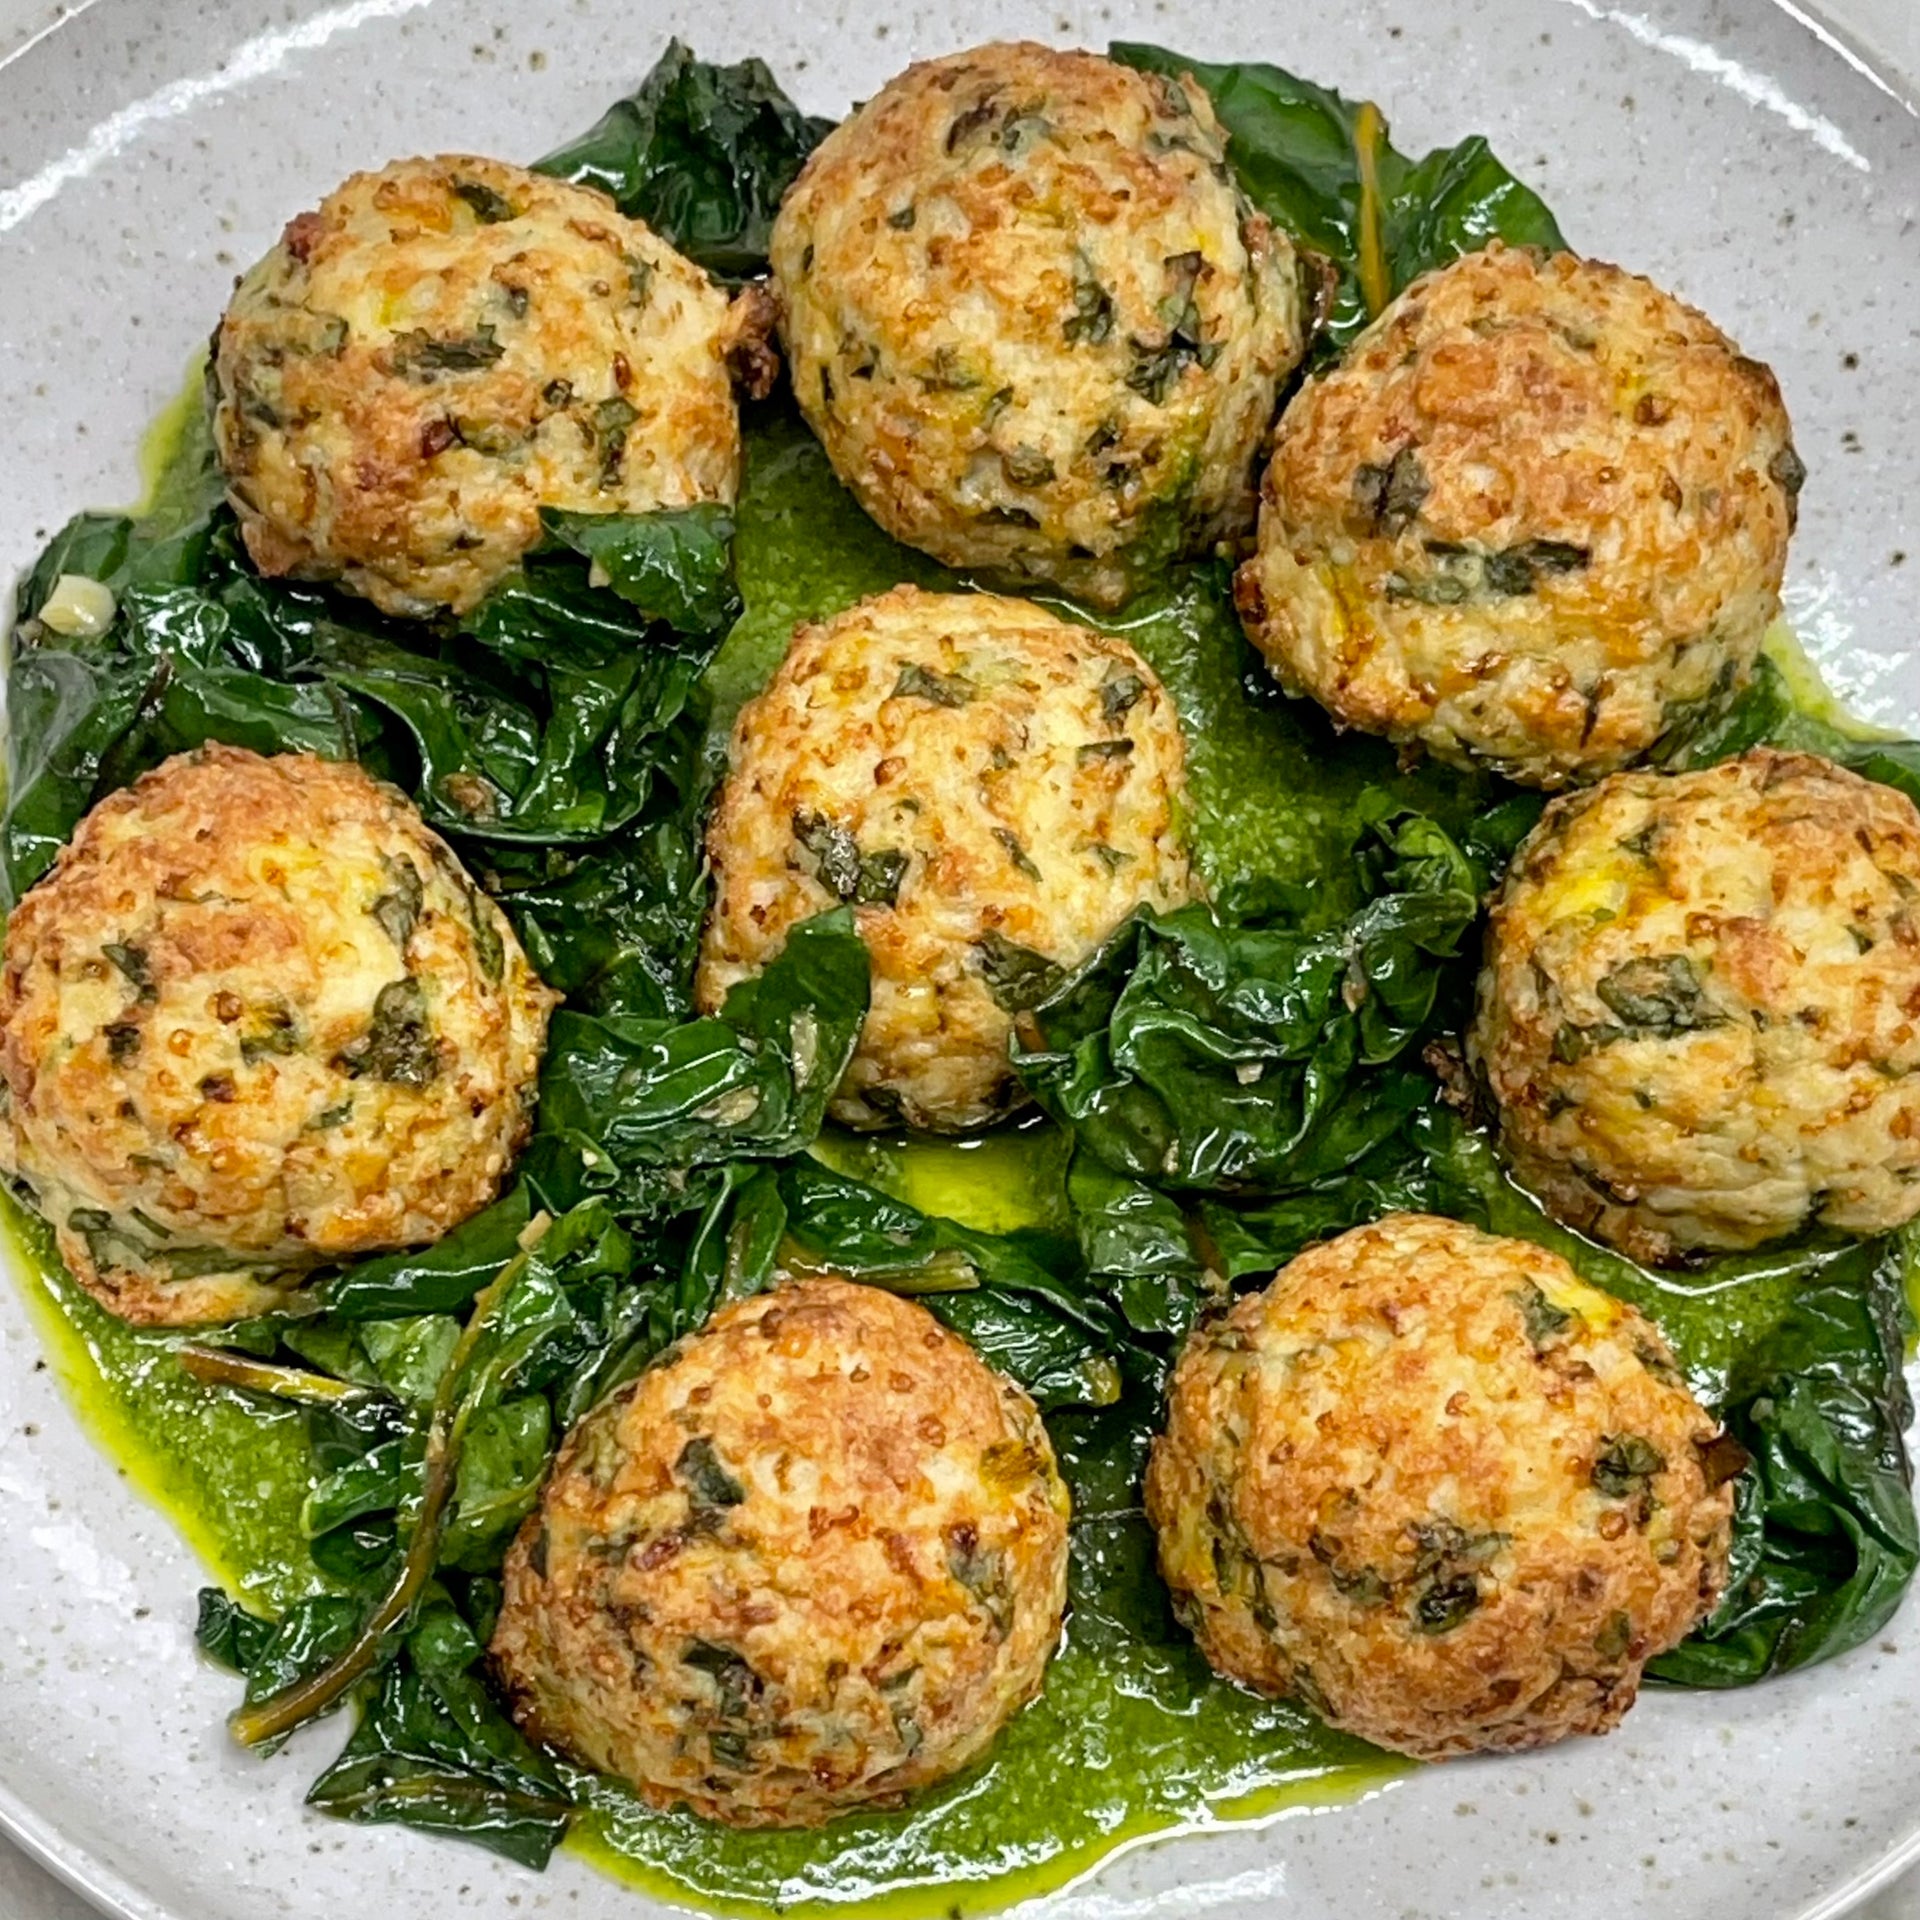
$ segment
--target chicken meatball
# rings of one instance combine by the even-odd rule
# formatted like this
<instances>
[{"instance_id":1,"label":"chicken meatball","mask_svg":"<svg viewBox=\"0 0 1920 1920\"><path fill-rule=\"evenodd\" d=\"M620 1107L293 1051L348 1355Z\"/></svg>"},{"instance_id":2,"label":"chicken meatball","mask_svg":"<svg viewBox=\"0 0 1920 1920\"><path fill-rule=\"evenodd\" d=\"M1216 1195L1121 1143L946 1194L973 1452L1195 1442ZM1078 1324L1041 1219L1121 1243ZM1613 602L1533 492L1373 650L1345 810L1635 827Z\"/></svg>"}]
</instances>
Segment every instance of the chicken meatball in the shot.
<instances>
[{"instance_id":1,"label":"chicken meatball","mask_svg":"<svg viewBox=\"0 0 1920 1920\"><path fill-rule=\"evenodd\" d=\"M1253 521L1253 473L1283 378L1304 354L1306 327L1294 249L1235 187L1211 104L1195 84L1145 74L1093 55L1024 43L987 46L909 67L825 139L788 194L772 233L771 262L796 395L841 479L886 531L952 565L985 569L1018 583L1050 582L1100 604L1116 604L1158 566L1242 535Z\"/></svg>"},{"instance_id":2,"label":"chicken meatball","mask_svg":"<svg viewBox=\"0 0 1920 1920\"><path fill-rule=\"evenodd\" d=\"M707 842L717 890L703 940L696 992L703 1008L716 1009L732 986L766 966L796 922L850 902L872 959L872 1005L858 1048L830 1110L843 1124L962 1131L997 1119L1025 1100L1007 1057L1014 1022L1142 903L1167 910L1188 900L1192 884L1182 836L1185 744L1170 700L1147 665L1123 642L1065 622L1022 600L898 589L797 633L772 683L740 713Z\"/></svg>"},{"instance_id":3,"label":"chicken meatball","mask_svg":"<svg viewBox=\"0 0 1920 1920\"><path fill-rule=\"evenodd\" d=\"M1920 812L1904 795L1816 758L1759 749L1699 773L1625 773L1551 807L1517 855L1493 910L1469 1051L1498 1108L1501 1136L1517 1176L1559 1217L1654 1264L1696 1251L1750 1248L1816 1223L1862 1235L1898 1227L1920 1211L1920 835Z\"/></svg>"},{"instance_id":4,"label":"chicken meatball","mask_svg":"<svg viewBox=\"0 0 1920 1920\"><path fill-rule=\"evenodd\" d=\"M0 991L0 1167L29 1190L73 1275L110 1310L137 1324L190 1324L229 1320L293 1304L313 1268L353 1255L434 1241L494 1198L527 1131L552 995L532 973L509 924L403 796L352 765L213 746L172 760L99 804L7 925Z\"/></svg>"},{"instance_id":5,"label":"chicken meatball","mask_svg":"<svg viewBox=\"0 0 1920 1920\"><path fill-rule=\"evenodd\" d=\"M588 1415L567 1439L536 1510L511 1550L493 1654L520 1723L536 1736L633 1783L653 1805L679 1805L740 1827L811 1826L853 1809L892 1806L974 1761L1040 1686L1065 1610L1068 1497L1035 1405L915 1303L829 1276L810 1279L729 1306Z\"/></svg>"},{"instance_id":6,"label":"chicken meatball","mask_svg":"<svg viewBox=\"0 0 1920 1920\"><path fill-rule=\"evenodd\" d=\"M1335 369L1304 387L1285 411L1264 485L1257 554L1240 568L1235 591L1248 632L1285 688L1317 699L1341 723L1550 790L1626 766L1743 685L1774 614L1803 471L1775 379L1706 320L1647 281L1608 265L1495 245L1418 279L1387 308Z\"/></svg>"},{"instance_id":7,"label":"chicken meatball","mask_svg":"<svg viewBox=\"0 0 1920 1920\"><path fill-rule=\"evenodd\" d=\"M1646 1660L1676 1645L1711 1607L1726 1577L1737 1444L1723 1437L1684 1386L1663 1338L1637 1311L1581 1282L1557 1254L1432 1216L1395 1215L1312 1248L1192 1339L1173 1375L1166 1425L1151 1454L1146 1501L1175 1603L1217 1671L1262 1693L1296 1695L1335 1726L1416 1758L1524 1748L1614 1727L1633 1701Z\"/></svg>"},{"instance_id":8,"label":"chicken meatball","mask_svg":"<svg viewBox=\"0 0 1920 1920\"><path fill-rule=\"evenodd\" d=\"M211 377L216 445L247 549L262 573L338 582L396 616L471 610L541 536L541 508L627 515L735 498L742 450L729 359L763 387L772 371L764 341L772 316L764 293L730 301L699 269L601 194L483 158L445 155L357 175L288 226L277 246L240 281L215 338Z\"/></svg>"}]
</instances>

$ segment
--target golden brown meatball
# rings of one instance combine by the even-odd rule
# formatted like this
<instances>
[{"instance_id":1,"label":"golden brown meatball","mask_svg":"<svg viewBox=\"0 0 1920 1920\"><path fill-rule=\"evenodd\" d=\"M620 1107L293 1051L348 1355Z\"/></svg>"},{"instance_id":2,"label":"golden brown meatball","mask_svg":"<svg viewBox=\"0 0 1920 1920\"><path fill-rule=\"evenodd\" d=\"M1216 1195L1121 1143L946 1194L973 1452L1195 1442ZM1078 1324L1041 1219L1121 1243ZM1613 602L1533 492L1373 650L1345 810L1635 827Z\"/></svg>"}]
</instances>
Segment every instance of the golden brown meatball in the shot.
<instances>
[{"instance_id":1,"label":"golden brown meatball","mask_svg":"<svg viewBox=\"0 0 1920 1920\"><path fill-rule=\"evenodd\" d=\"M798 632L772 683L740 713L707 843L717 887L703 942L696 995L707 1010L777 954L793 924L849 901L872 959L872 1010L831 1112L846 1125L964 1130L996 1119L1025 1100L1007 1057L1014 1019L1143 902L1165 910L1185 902L1192 886L1181 834L1185 746L1173 706L1151 671L1126 643L1062 621L1030 603L985 595L936 595L902 587Z\"/></svg>"},{"instance_id":2,"label":"golden brown meatball","mask_svg":"<svg viewBox=\"0 0 1920 1920\"><path fill-rule=\"evenodd\" d=\"M505 1604L491 1648L523 1727L594 1766L632 1781L653 1805L679 1805L738 1826L811 1826L853 1809L891 1806L975 1760L1041 1684L1065 1604L1067 1495L1034 1404L916 1304L836 1278L814 1278L731 1305L593 1411L572 1432L507 1562Z\"/></svg>"},{"instance_id":3,"label":"golden brown meatball","mask_svg":"<svg viewBox=\"0 0 1920 1920\"><path fill-rule=\"evenodd\" d=\"M264 574L337 581L395 615L471 609L540 537L541 507L626 515L735 498L741 443L728 356L757 365L768 318L764 294L730 301L699 269L601 194L478 157L444 155L356 175L288 226L278 245L241 280L216 336L212 376L215 440L248 551Z\"/></svg>"},{"instance_id":4,"label":"golden brown meatball","mask_svg":"<svg viewBox=\"0 0 1920 1920\"><path fill-rule=\"evenodd\" d=\"M1146 1500L1175 1602L1215 1669L1263 1693L1298 1695L1333 1725L1417 1758L1540 1745L1575 1732L1607 1732L1632 1704L1645 1661L1677 1644L1712 1606L1727 1573L1732 1497L1726 1443L1683 1385L1663 1339L1638 1312L1582 1283L1556 1254L1431 1216L1394 1215L1311 1249L1192 1340L1174 1373L1165 1428L1151 1454Z\"/></svg>"},{"instance_id":5,"label":"golden brown meatball","mask_svg":"<svg viewBox=\"0 0 1920 1920\"><path fill-rule=\"evenodd\" d=\"M1551 807L1517 855L1493 911L1469 1052L1494 1095L1514 1172L1560 1217L1652 1262L1694 1250L1749 1248L1818 1222L1855 1234L1890 1230L1920 1213L1920 864L1920 813L1905 796L1816 758L1759 749L1699 773L1625 773Z\"/></svg>"},{"instance_id":6,"label":"golden brown meatball","mask_svg":"<svg viewBox=\"0 0 1920 1920\"><path fill-rule=\"evenodd\" d=\"M1192 81L1152 77L1091 54L1022 43L989 45L908 68L826 138L789 192L774 229L770 254L797 398L843 481L890 534L953 565L983 568L1020 582L1051 582L1101 604L1115 604L1159 566L1245 533L1253 517L1253 466L1271 421L1279 382L1304 353L1305 328L1293 247L1236 189L1210 102Z\"/></svg>"},{"instance_id":7,"label":"golden brown meatball","mask_svg":"<svg viewBox=\"0 0 1920 1920\"><path fill-rule=\"evenodd\" d=\"M8 923L0 985L0 1167L29 1186L73 1275L111 1310L135 1323L210 1323L286 1306L315 1267L356 1254L433 1241L494 1198L526 1134L552 995L532 973L509 924L405 799L353 765L211 747L174 759L98 805Z\"/></svg>"},{"instance_id":8,"label":"golden brown meatball","mask_svg":"<svg viewBox=\"0 0 1920 1920\"><path fill-rule=\"evenodd\" d=\"M1334 370L1305 386L1285 410L1264 485L1258 549L1235 583L1246 628L1284 686L1317 699L1339 722L1548 789L1596 777L1639 758L1668 731L1745 682L1778 599L1802 472L1775 379L1694 310L1614 266L1495 245L1418 279L1391 304Z\"/></svg>"}]
</instances>

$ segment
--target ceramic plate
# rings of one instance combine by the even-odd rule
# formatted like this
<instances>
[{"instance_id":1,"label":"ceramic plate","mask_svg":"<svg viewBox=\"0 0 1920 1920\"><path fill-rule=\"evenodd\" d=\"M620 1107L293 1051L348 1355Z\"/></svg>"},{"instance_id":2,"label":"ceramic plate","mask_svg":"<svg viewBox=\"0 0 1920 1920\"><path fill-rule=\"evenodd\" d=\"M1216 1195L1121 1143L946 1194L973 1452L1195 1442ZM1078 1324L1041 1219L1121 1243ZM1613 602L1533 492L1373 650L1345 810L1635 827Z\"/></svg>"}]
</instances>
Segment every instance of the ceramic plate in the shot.
<instances>
[{"instance_id":1,"label":"ceramic plate","mask_svg":"<svg viewBox=\"0 0 1920 1920\"><path fill-rule=\"evenodd\" d=\"M0 358L7 399L0 483L0 576L27 558L73 508L132 497L140 429L176 388L236 272L346 171L398 154L462 148L531 156L587 123L679 33L710 58L762 53L807 107L839 113L912 57L1015 31L1094 45L1132 34L1208 58L1264 57L1385 104L1405 148L1482 132L1549 199L1575 246L1649 272L1710 312L1781 375L1810 472L1788 604L1807 646L1859 711L1892 724L1920 723L1920 662L1909 657L1920 587L1920 438L1911 433L1915 313L1920 312L1920 124L1898 92L1801 19L1756 0L1349 0L1337 6L1227 0L1175 15L1163 0L951 0L939 7L845 0L832 13L779 0L346 0L202 0L192 8L99 0L0 70ZM1649 1695L1618 1734L1532 1757L1431 1768L1355 1806L1143 1847L1044 1905L1050 1920L1172 1915L1515 1916L1548 1920L1835 1915L1920 1849L1920 1618L1911 1604L1882 1641L1815 1671L1733 1695ZM633 1916L647 1903L564 1854L540 1880L482 1854L396 1831L343 1828L298 1810L329 1729L262 1768L222 1735L232 1682L194 1659L188 1634L201 1570L166 1522L83 1432L34 1336L22 1277L0 1291L0 1727L0 1821L111 1912L144 1920L313 1920L341 1914Z\"/></svg>"}]
</instances>

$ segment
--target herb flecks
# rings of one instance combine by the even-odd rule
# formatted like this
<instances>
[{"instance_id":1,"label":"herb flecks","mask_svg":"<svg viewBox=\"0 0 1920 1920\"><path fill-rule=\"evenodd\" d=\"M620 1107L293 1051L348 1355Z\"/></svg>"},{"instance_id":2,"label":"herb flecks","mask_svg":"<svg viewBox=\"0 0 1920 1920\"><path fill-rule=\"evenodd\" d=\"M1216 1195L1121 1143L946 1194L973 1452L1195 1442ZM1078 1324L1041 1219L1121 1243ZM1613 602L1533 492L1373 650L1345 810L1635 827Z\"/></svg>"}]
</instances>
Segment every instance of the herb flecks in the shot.
<instances>
[{"instance_id":1,"label":"herb flecks","mask_svg":"<svg viewBox=\"0 0 1920 1920\"><path fill-rule=\"evenodd\" d=\"M1590 563L1590 550L1584 546L1548 539L1529 540L1504 549L1487 549L1459 542L1430 539L1422 544L1433 566L1425 571L1397 570L1387 576L1384 589L1390 600L1441 606L1510 599L1534 594L1542 579L1579 571Z\"/></svg>"},{"instance_id":2,"label":"herb flecks","mask_svg":"<svg viewBox=\"0 0 1920 1920\"><path fill-rule=\"evenodd\" d=\"M402 855L390 858L383 856L381 864L388 889L375 899L368 911L392 942L397 951L403 958L419 920L424 900L424 887L421 875L410 859Z\"/></svg>"},{"instance_id":3,"label":"herb flecks","mask_svg":"<svg viewBox=\"0 0 1920 1920\"><path fill-rule=\"evenodd\" d=\"M1016 1014L1038 1006L1065 979L1064 969L1041 954L994 931L973 942L976 964L994 1002L1005 1012Z\"/></svg>"},{"instance_id":4,"label":"herb flecks","mask_svg":"<svg viewBox=\"0 0 1920 1920\"><path fill-rule=\"evenodd\" d=\"M1536 1353L1542 1353L1558 1342L1576 1318L1573 1312L1554 1303L1537 1284L1529 1281L1509 1295L1519 1309L1528 1341Z\"/></svg>"},{"instance_id":5,"label":"herb flecks","mask_svg":"<svg viewBox=\"0 0 1920 1920\"><path fill-rule=\"evenodd\" d=\"M947 1565L955 1581L988 1612L997 1638L1004 1639L1012 1627L1013 1601L1008 1579L1006 1557L1000 1549L981 1545L976 1527L969 1523L959 1523L946 1530Z\"/></svg>"},{"instance_id":6,"label":"herb flecks","mask_svg":"<svg viewBox=\"0 0 1920 1920\"><path fill-rule=\"evenodd\" d=\"M101 948L102 955L136 988L136 1001L140 1004L154 1004L158 998L158 988L153 976L149 954L145 948L126 943L107 943Z\"/></svg>"},{"instance_id":7,"label":"herb flecks","mask_svg":"<svg viewBox=\"0 0 1920 1920\"><path fill-rule=\"evenodd\" d=\"M1356 469L1352 485L1353 501L1363 532L1395 538L1415 521L1431 489L1416 447L1409 445L1398 449L1386 463L1365 463Z\"/></svg>"},{"instance_id":8,"label":"herb flecks","mask_svg":"<svg viewBox=\"0 0 1920 1920\"><path fill-rule=\"evenodd\" d=\"M1115 307L1111 296L1096 274L1093 264L1086 254L1076 249L1074 257L1072 287L1073 311L1063 324L1063 337L1067 345L1101 345L1112 337L1115 321Z\"/></svg>"},{"instance_id":9,"label":"herb flecks","mask_svg":"<svg viewBox=\"0 0 1920 1920\"><path fill-rule=\"evenodd\" d=\"M674 1473L686 1487L697 1518L703 1513L717 1517L720 1512L743 1504L747 1497L745 1486L722 1464L711 1438L697 1434L686 1442L676 1460Z\"/></svg>"},{"instance_id":10,"label":"herb flecks","mask_svg":"<svg viewBox=\"0 0 1920 1920\"><path fill-rule=\"evenodd\" d=\"M883 849L863 854L851 829L816 810L800 809L791 817L794 836L802 851L801 866L845 903L891 907L897 904L899 890L910 865L910 855L899 849Z\"/></svg>"},{"instance_id":11,"label":"herb flecks","mask_svg":"<svg viewBox=\"0 0 1920 1920\"><path fill-rule=\"evenodd\" d=\"M1040 881L1043 877L1041 871L1021 840L1011 829L996 826L993 830L993 836L1002 846L1016 870L1029 879Z\"/></svg>"},{"instance_id":12,"label":"herb flecks","mask_svg":"<svg viewBox=\"0 0 1920 1920\"><path fill-rule=\"evenodd\" d=\"M418 1089L431 1084L441 1070L440 1048L428 1018L424 989L418 979L410 975L381 987L363 1034L335 1055L333 1066L351 1077L366 1077Z\"/></svg>"},{"instance_id":13,"label":"herb flecks","mask_svg":"<svg viewBox=\"0 0 1920 1920\"><path fill-rule=\"evenodd\" d=\"M470 334L458 336L434 336L419 328L396 333L387 353L393 371L404 378L421 383L433 382L443 375L484 370L500 360L505 350L491 323L482 323Z\"/></svg>"},{"instance_id":14,"label":"herb flecks","mask_svg":"<svg viewBox=\"0 0 1920 1920\"><path fill-rule=\"evenodd\" d=\"M621 478L628 433L638 418L637 408L621 396L613 396L599 402L595 409L594 423L601 450L600 484L604 490L617 486Z\"/></svg>"},{"instance_id":15,"label":"herb flecks","mask_svg":"<svg viewBox=\"0 0 1920 1920\"><path fill-rule=\"evenodd\" d=\"M457 179L451 184L454 195L469 207L481 225L503 224L518 217L518 210L508 198L482 182L468 179Z\"/></svg>"},{"instance_id":16,"label":"herb flecks","mask_svg":"<svg viewBox=\"0 0 1920 1920\"><path fill-rule=\"evenodd\" d=\"M1641 1033L1662 1036L1699 1031L1723 1025L1725 1019L1708 997L1694 961L1685 954L1642 957L1613 968L1594 988L1600 1000L1627 1027Z\"/></svg>"},{"instance_id":17,"label":"herb flecks","mask_svg":"<svg viewBox=\"0 0 1920 1920\"><path fill-rule=\"evenodd\" d=\"M1607 1498L1627 1498L1645 1495L1649 1490L1652 1479L1666 1469L1666 1459L1654 1445L1641 1435L1605 1436L1591 1470L1591 1485Z\"/></svg>"},{"instance_id":18,"label":"herb flecks","mask_svg":"<svg viewBox=\"0 0 1920 1920\"><path fill-rule=\"evenodd\" d=\"M948 709L960 709L970 704L976 693L974 685L962 675L942 673L912 662L902 664L890 698L919 698Z\"/></svg>"},{"instance_id":19,"label":"herb flecks","mask_svg":"<svg viewBox=\"0 0 1920 1920\"><path fill-rule=\"evenodd\" d=\"M1158 314L1167 334L1159 341L1131 338L1134 363L1125 380L1129 388L1154 405L1164 405L1171 391L1190 366L1210 370L1221 353L1221 343L1207 338L1195 294L1199 281L1208 270L1203 254L1193 251L1167 257L1163 264L1168 277L1168 289L1159 304Z\"/></svg>"}]
</instances>

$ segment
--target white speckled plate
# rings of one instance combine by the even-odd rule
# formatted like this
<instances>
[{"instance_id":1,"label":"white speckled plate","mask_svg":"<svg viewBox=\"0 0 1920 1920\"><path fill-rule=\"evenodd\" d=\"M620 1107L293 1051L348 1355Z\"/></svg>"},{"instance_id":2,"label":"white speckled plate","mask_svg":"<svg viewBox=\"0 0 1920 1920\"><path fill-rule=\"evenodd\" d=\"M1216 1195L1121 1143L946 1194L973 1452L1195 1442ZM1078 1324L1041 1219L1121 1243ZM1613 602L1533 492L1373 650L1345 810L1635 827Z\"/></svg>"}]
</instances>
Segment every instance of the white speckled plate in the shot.
<instances>
[{"instance_id":1,"label":"white speckled plate","mask_svg":"<svg viewBox=\"0 0 1920 1920\"><path fill-rule=\"evenodd\" d=\"M913 56L1012 31L1095 44L1130 33L1211 58L1264 56L1385 103L1406 147L1483 131L1551 201L1575 246L1648 271L1712 313L1781 374L1810 473L1789 598L1808 647L1862 712L1896 724L1920 722L1920 547L1915 314L1920 314L1920 123L1898 92L1798 15L1747 0L1221 0L1175 13L1164 0L839 0L835 9L785 0L345 0L95 0L0 70L0 577L74 508L130 497L141 426L172 393L236 271L345 171L400 153L455 148L533 155L586 123L679 32L716 58L762 52L809 107L839 110ZM1920 1850L1920 1614L1911 1606L1881 1643L1813 1672L1737 1695L1650 1695L1617 1735L1532 1757L1430 1769L1357 1806L1139 1849L1044 1907L1051 1920L1148 1920L1161 1915L1616 1920L1835 1916ZM177 1537L84 1435L39 1351L18 1290L0 1285L0 1822L110 1912L143 1920L637 1916L647 1903L564 1855L542 1879L453 1845L301 1815L314 1746L262 1766L230 1749L220 1730L232 1683L194 1660L188 1631L199 1570Z\"/></svg>"}]
</instances>

